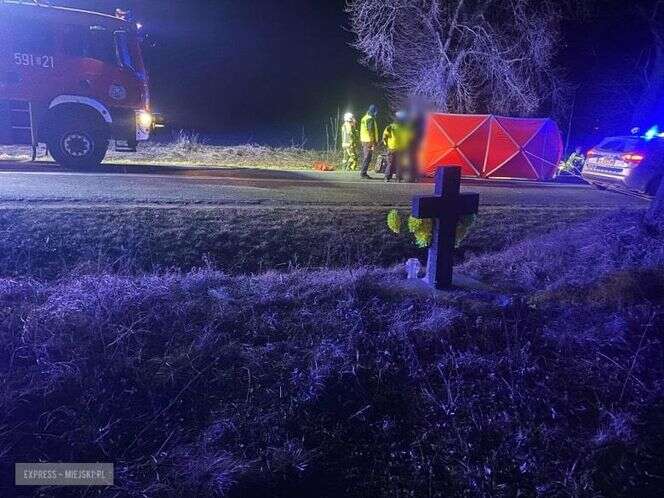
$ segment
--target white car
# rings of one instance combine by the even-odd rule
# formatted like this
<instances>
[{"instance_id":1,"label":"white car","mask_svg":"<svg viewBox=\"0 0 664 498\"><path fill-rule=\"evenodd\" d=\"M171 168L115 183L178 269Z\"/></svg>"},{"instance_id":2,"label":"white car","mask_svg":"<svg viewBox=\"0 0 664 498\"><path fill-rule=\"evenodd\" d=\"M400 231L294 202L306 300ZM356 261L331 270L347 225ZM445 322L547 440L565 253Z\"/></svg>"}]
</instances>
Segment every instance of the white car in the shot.
<instances>
[{"instance_id":1,"label":"white car","mask_svg":"<svg viewBox=\"0 0 664 498\"><path fill-rule=\"evenodd\" d=\"M664 175L664 138L656 137L650 140L635 136L607 137L597 146L589 151L582 173L583 178L591 184L601 188L617 188L654 196Z\"/></svg>"}]
</instances>

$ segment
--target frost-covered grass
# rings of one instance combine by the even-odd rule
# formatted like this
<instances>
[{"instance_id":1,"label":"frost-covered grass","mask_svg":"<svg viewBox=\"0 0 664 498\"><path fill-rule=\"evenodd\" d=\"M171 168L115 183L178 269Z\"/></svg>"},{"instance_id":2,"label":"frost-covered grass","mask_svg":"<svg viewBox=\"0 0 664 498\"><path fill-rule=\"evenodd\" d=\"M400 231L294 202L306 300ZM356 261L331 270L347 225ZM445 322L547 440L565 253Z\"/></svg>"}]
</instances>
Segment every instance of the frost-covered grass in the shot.
<instances>
[{"instance_id":1,"label":"frost-covered grass","mask_svg":"<svg viewBox=\"0 0 664 498\"><path fill-rule=\"evenodd\" d=\"M0 161L27 161L31 159L31 153L29 149L25 147L13 146L8 146L0 145Z\"/></svg>"},{"instance_id":2,"label":"frost-covered grass","mask_svg":"<svg viewBox=\"0 0 664 498\"><path fill-rule=\"evenodd\" d=\"M645 267L652 268L664 264L664 245L661 238L644 237L640 224L642 213L621 210L598 216L565 230L555 231L542 238L526 238L496 255L485 255L471 260L463 266L463 271L489 281L502 288L531 293L558 291L565 287L580 288L596 281L599 275L605 275L622 270L629 271Z\"/></svg>"},{"instance_id":3,"label":"frost-covered grass","mask_svg":"<svg viewBox=\"0 0 664 498\"><path fill-rule=\"evenodd\" d=\"M289 209L259 208L235 209L181 208L141 208L58 209L52 208L0 209L0 276L51 279L76 274L105 272L135 274L173 269L186 271L209 264L231 274L257 273L272 269L283 270L302 268L331 268L365 266L387 267L401 263L412 257L426 258L426 253L415 248L409 235L395 236L386 227L386 210L356 210L303 208ZM533 236L593 217L598 213L592 209L546 209L492 208L486 207L460 248L459 259L494 252Z\"/></svg>"},{"instance_id":4,"label":"frost-covered grass","mask_svg":"<svg viewBox=\"0 0 664 498\"><path fill-rule=\"evenodd\" d=\"M0 461L5 469L17 461L115 461L117 487L100 491L100 496L368 497L382 496L657 496L664 484L664 238L652 239L640 232L636 213L620 217L610 216L504 247L494 254L471 257L459 268L514 291L479 292L459 291L433 298L399 289L400 271L363 268L231 275L210 268L181 273L120 275L107 273L42 281L21 277L0 279ZM1 496L13 494L11 472L4 472L0 489ZM46 487L38 496L61 496L61 490Z\"/></svg>"},{"instance_id":5,"label":"frost-covered grass","mask_svg":"<svg viewBox=\"0 0 664 498\"><path fill-rule=\"evenodd\" d=\"M220 146L205 144L196 134L180 133L172 142L166 143L149 142L140 144L137 153L119 153L109 149L105 162L115 164L158 165L179 165L209 167L237 167L299 170L310 169L318 162L325 162L336 167L341 164L341 155L337 153L306 149L298 146L282 147L271 147L253 144L230 146ZM30 159L31 153L28 147L0 146L0 160L13 160L26 161ZM43 155L44 151L42 146L39 154Z\"/></svg>"},{"instance_id":6,"label":"frost-covered grass","mask_svg":"<svg viewBox=\"0 0 664 498\"><path fill-rule=\"evenodd\" d=\"M107 156L106 162L119 164L150 164L181 165L211 167L242 167L253 168L307 170L312 169L316 162L325 162L338 167L341 161L340 155L333 153L296 147L273 147L251 144L232 146L220 146L201 144L191 144L179 141L167 144L147 143L140 146L138 153L134 154L124 154L112 152Z\"/></svg>"}]
</instances>

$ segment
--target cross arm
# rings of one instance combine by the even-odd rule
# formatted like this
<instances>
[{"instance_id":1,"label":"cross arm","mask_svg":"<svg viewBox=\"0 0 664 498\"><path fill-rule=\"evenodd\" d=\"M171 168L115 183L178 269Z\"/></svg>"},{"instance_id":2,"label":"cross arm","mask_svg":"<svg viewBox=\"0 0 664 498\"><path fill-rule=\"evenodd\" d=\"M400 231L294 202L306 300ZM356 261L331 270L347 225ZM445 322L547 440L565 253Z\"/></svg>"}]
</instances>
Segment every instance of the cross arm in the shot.
<instances>
[{"instance_id":1,"label":"cross arm","mask_svg":"<svg viewBox=\"0 0 664 498\"><path fill-rule=\"evenodd\" d=\"M421 196L414 197L412 203L412 215L416 218L420 219L433 218L442 218L453 215L460 216L472 214L476 214L479 210L479 194L471 193L465 193L452 198L448 198Z\"/></svg>"}]
</instances>

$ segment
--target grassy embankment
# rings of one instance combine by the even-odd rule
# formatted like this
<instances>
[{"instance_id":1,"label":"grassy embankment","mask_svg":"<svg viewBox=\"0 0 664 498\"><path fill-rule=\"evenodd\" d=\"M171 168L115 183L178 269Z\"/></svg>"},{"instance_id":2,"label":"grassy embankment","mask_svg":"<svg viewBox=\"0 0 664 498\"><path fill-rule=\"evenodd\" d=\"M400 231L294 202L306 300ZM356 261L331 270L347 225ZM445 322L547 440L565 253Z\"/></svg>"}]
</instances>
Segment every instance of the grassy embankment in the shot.
<instances>
[{"instance_id":1,"label":"grassy embankment","mask_svg":"<svg viewBox=\"0 0 664 498\"><path fill-rule=\"evenodd\" d=\"M165 209L133 208L64 209L60 208L32 208L28 209L0 209L0 276L51 279L77 274L105 272L135 274L172 270L185 271L209 265L231 274L257 273L269 270L311 269L368 266L390 267L414 256L426 258L426 252L415 248L409 236L394 236L386 227L386 209L353 210L304 208L246 208L238 209L174 208ZM591 209L511 209L486 207L459 251L460 258L497 251L521 240L577 222L603 212Z\"/></svg>"},{"instance_id":2,"label":"grassy embankment","mask_svg":"<svg viewBox=\"0 0 664 498\"><path fill-rule=\"evenodd\" d=\"M413 254L406 242L388 235L375 211L350 221L346 215L318 212L309 214L193 211L191 217L176 211L104 211L94 212L2 211L1 273L18 275L0 280L0 455L4 468L16 461L114 461L117 486L103 496L655 496L664 483L664 238L648 238L638 229L638 214L607 214L579 223L587 213L564 211L566 217L553 222L549 212L510 213L508 231L503 211L484 214L465 245L465 259L459 270L492 283L498 292L457 291L434 299L398 290L400 271L345 266L349 263L391 265ZM264 269L330 265L337 270L270 272L251 277L243 273L259 270L258 260ZM226 273L210 268L188 271L206 252ZM173 265L184 272L144 273ZM8 471L0 483L13 492ZM59 489L46 489L41 496L58 496Z\"/></svg>"}]
</instances>

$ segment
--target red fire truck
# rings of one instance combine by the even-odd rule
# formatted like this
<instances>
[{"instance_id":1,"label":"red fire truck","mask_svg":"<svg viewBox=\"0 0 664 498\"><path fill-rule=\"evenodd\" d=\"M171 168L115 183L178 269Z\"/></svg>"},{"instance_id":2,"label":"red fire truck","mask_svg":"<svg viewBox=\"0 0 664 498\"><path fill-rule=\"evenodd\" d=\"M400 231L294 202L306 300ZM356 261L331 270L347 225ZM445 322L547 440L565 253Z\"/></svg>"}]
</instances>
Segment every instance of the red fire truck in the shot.
<instances>
[{"instance_id":1,"label":"red fire truck","mask_svg":"<svg viewBox=\"0 0 664 498\"><path fill-rule=\"evenodd\" d=\"M139 27L128 14L120 11L114 16L54 6L35 0L31 2L24 1L0 0L0 144L28 144L36 151L38 144L46 144L51 155L60 164L80 167L98 165L104 158L111 141L120 151L135 151L139 141L147 140L155 126L155 116L151 114L148 80L141 53Z\"/></svg>"}]
</instances>

